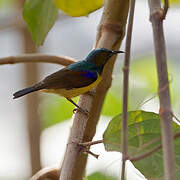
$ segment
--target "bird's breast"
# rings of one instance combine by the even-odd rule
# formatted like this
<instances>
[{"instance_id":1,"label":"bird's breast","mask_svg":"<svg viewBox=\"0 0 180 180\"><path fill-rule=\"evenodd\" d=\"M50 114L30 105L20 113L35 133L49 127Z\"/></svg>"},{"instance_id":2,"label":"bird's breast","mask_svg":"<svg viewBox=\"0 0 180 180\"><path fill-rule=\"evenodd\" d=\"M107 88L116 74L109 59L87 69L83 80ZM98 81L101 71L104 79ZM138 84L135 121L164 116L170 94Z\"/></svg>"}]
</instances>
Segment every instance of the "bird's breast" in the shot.
<instances>
[{"instance_id":1,"label":"bird's breast","mask_svg":"<svg viewBox=\"0 0 180 180\"><path fill-rule=\"evenodd\" d=\"M101 76L98 76L97 80L90 84L90 85L83 87L79 88L67 89L44 89L41 91L49 93L53 93L57 94L66 98L72 98L78 96L87 92L96 86L101 80L102 79Z\"/></svg>"}]
</instances>

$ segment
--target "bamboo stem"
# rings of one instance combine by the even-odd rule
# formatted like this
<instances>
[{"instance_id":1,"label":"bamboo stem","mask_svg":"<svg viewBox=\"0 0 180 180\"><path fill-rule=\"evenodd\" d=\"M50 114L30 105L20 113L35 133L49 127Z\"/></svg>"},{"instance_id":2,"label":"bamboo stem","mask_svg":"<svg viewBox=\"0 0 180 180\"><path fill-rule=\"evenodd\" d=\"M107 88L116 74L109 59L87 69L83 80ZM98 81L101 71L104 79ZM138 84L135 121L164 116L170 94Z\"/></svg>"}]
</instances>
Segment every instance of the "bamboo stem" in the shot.
<instances>
[{"instance_id":1,"label":"bamboo stem","mask_svg":"<svg viewBox=\"0 0 180 180\"><path fill-rule=\"evenodd\" d=\"M156 58L156 62L158 75L158 81L159 85L158 90L160 102L160 108L159 112L161 121L162 131L161 130L162 135L162 139L164 166L165 179L168 180L175 180L174 151L173 137L172 128L172 121L171 104L170 100L169 83L168 76L167 63L166 52L164 35L163 28L163 23L162 19L163 13L161 9L161 4L160 0L149 0L150 16L150 20L152 24L154 40L154 45Z\"/></svg>"},{"instance_id":2,"label":"bamboo stem","mask_svg":"<svg viewBox=\"0 0 180 180\"><path fill-rule=\"evenodd\" d=\"M78 104L81 107L83 107L89 111L89 118L80 113L76 113L73 120L74 120L73 124L69 138L63 163L60 178L60 180L81 180L84 174L84 170L86 165L87 155L80 154L80 150L78 144L84 142L91 141L95 133L96 127L100 114L106 93L109 88L111 84L112 79L111 77L114 64L115 60L114 56L111 61L107 65L104 70L103 77L104 80L101 82L95 90L96 92L94 96L90 96L84 95L80 96ZM121 43L124 36L129 6L129 1L119 0L105 0L104 9L103 15L99 26L95 48L99 48L103 47L110 49L118 49Z\"/></svg>"},{"instance_id":3,"label":"bamboo stem","mask_svg":"<svg viewBox=\"0 0 180 180\"><path fill-rule=\"evenodd\" d=\"M121 180L125 180L125 165L128 155L127 136L127 132L128 126L127 128L128 114L128 101L129 77L130 56L131 50L132 28L133 29L134 10L135 8L135 0L131 0L130 3L130 9L128 25L126 40L125 55L123 71L124 74L123 79L123 107L122 118L123 116L122 123L122 163L121 176Z\"/></svg>"},{"instance_id":4,"label":"bamboo stem","mask_svg":"<svg viewBox=\"0 0 180 180\"><path fill-rule=\"evenodd\" d=\"M40 123L40 119L38 115L37 108L38 110L38 101L37 94L33 94L33 95L27 97L26 102L26 111L27 129L29 144L30 157L32 174L34 174L40 170L41 169L40 154L40 136L41 132ZM33 53L37 52L37 48L35 46L34 42L33 42L30 34L28 31L27 27L23 26L25 24L21 21L22 26L18 29L22 37L23 47L23 51L26 53ZM24 67L25 71L25 82L27 86L28 86L34 82L37 82L39 73L38 72L38 68L36 64L32 64L28 67L25 63ZM19 20L21 16L21 14L20 16L24 4L24 0L20 0L18 5L19 13Z\"/></svg>"}]
</instances>

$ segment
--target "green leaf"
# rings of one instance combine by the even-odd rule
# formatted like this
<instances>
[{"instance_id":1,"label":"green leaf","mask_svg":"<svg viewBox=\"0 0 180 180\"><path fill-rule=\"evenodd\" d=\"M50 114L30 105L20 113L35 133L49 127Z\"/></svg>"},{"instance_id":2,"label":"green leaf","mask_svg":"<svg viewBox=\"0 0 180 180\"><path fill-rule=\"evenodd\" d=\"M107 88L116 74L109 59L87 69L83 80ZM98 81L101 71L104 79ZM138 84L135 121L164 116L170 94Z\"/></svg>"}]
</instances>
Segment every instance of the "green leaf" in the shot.
<instances>
[{"instance_id":1,"label":"green leaf","mask_svg":"<svg viewBox=\"0 0 180 180\"><path fill-rule=\"evenodd\" d=\"M64 12L66 14L70 16L77 17L82 16L86 16L90 13L102 7L104 2L104 0L54 0L55 3L57 7L58 8Z\"/></svg>"},{"instance_id":2,"label":"green leaf","mask_svg":"<svg viewBox=\"0 0 180 180\"><path fill-rule=\"evenodd\" d=\"M49 95L47 99L46 97L45 99L41 105L40 108L40 114L42 121L42 129L48 128L51 126L55 125L68 119L72 117L73 110L75 107L68 101L64 98L60 98L59 96L53 95ZM77 100L77 98L72 99L76 102Z\"/></svg>"},{"instance_id":3,"label":"green leaf","mask_svg":"<svg viewBox=\"0 0 180 180\"><path fill-rule=\"evenodd\" d=\"M52 27L58 16L58 11L55 5L52 0L26 0L24 6L23 13L24 19L26 22L29 30L33 39L38 46L43 44L44 41L49 31Z\"/></svg>"},{"instance_id":4,"label":"green leaf","mask_svg":"<svg viewBox=\"0 0 180 180\"><path fill-rule=\"evenodd\" d=\"M152 112L148 112L139 110L133 111L128 112L128 154L132 157L141 155L148 152L152 150L156 147L161 144L161 134L160 119L158 114ZM163 163L162 150L160 149L151 155L139 161L134 162L135 167L139 169L147 178L162 178L164 174L163 171ZM121 152L121 138L122 124L121 126L122 120L122 113L112 119L104 133L103 137L105 149L108 151L117 151ZM177 174L180 170L180 138L175 139L175 150L176 166ZM174 134L176 133L180 133L180 126L173 122L173 130ZM179 174L177 179L180 179L180 172Z\"/></svg>"},{"instance_id":5,"label":"green leaf","mask_svg":"<svg viewBox=\"0 0 180 180\"><path fill-rule=\"evenodd\" d=\"M111 176L105 175L100 172L96 172L88 176L88 180L117 180L117 178Z\"/></svg>"}]
</instances>

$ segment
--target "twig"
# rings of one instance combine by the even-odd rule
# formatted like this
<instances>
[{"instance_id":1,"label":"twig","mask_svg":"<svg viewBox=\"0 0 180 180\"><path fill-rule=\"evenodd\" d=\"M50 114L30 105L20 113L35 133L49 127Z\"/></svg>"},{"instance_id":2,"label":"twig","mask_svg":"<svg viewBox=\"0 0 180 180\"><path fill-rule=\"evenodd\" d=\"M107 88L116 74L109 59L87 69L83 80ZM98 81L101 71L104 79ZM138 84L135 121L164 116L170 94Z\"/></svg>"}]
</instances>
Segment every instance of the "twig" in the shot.
<instances>
[{"instance_id":1,"label":"twig","mask_svg":"<svg viewBox=\"0 0 180 180\"><path fill-rule=\"evenodd\" d=\"M109 88L111 84L112 79L111 77L113 68L115 61L115 56L109 62L105 68L103 74L103 79L107 79L101 82L96 89L96 93L95 96L90 96L84 95L80 96L78 104L81 107L83 107L89 111L89 118L88 118L82 114L78 113L75 114L73 124L69 138L64 159L62 166L61 177L60 175L60 180L73 180L82 179L85 167L87 160L87 155L80 154L79 147L70 142L76 142L77 144L83 142L91 141L95 133L96 127L100 114L106 93ZM121 43L124 36L124 32L126 24L128 12L129 5L129 1L119 0L115 0L111 1L109 0L105 0L104 6L104 10L102 18L99 27L98 31L97 40L95 47L98 48L118 49Z\"/></svg>"},{"instance_id":2,"label":"twig","mask_svg":"<svg viewBox=\"0 0 180 180\"><path fill-rule=\"evenodd\" d=\"M89 142L79 143L80 146L88 146L89 148L89 146L101 143L103 143L103 140L96 140L98 141L93 141Z\"/></svg>"},{"instance_id":3,"label":"twig","mask_svg":"<svg viewBox=\"0 0 180 180\"><path fill-rule=\"evenodd\" d=\"M128 25L127 35L126 40L125 57L123 70L124 74L123 81L123 107L122 118L123 116L122 125L122 163L121 176L121 180L125 180L125 163L127 159L128 155L127 140L127 128L128 112L127 114L128 108L128 94L129 76L130 56L131 48L131 41L133 24L134 14L135 4L135 0L131 0L130 3L130 11Z\"/></svg>"},{"instance_id":4,"label":"twig","mask_svg":"<svg viewBox=\"0 0 180 180\"><path fill-rule=\"evenodd\" d=\"M97 159L98 159L99 155L96 154L91 151L86 149L86 150L82 152L85 152L91 155Z\"/></svg>"},{"instance_id":5,"label":"twig","mask_svg":"<svg viewBox=\"0 0 180 180\"><path fill-rule=\"evenodd\" d=\"M60 169L56 167L48 167L44 168L39 171L33 176L29 179L31 180L46 180L44 179L58 180L60 175Z\"/></svg>"},{"instance_id":6,"label":"twig","mask_svg":"<svg viewBox=\"0 0 180 180\"><path fill-rule=\"evenodd\" d=\"M133 162L136 161L140 160L151 155L152 154L162 148L162 144L159 145L150 151L135 157L130 157L129 160ZM180 133L176 133L174 136L174 140L180 137Z\"/></svg>"},{"instance_id":7,"label":"twig","mask_svg":"<svg viewBox=\"0 0 180 180\"><path fill-rule=\"evenodd\" d=\"M93 156L98 159L99 155L96 154L90 151L89 148L91 145L100 144L98 143L103 143L103 140L96 140L98 141L88 142L80 143L77 145L81 146L81 150L84 152L88 152L87 153L92 155Z\"/></svg>"},{"instance_id":8,"label":"twig","mask_svg":"<svg viewBox=\"0 0 180 180\"><path fill-rule=\"evenodd\" d=\"M59 64L65 66L69 65L75 62L76 61L72 58L64 56L58 56L42 54L23 54L25 55L12 56L1 58L0 59L0 65L12 64L21 63L31 63L29 62L38 63L50 63Z\"/></svg>"},{"instance_id":9,"label":"twig","mask_svg":"<svg viewBox=\"0 0 180 180\"><path fill-rule=\"evenodd\" d=\"M155 51L157 68L158 76L159 89L160 109L160 115L162 130L162 136L164 167L165 179L168 180L175 180L174 156L174 148L172 132L172 121L171 106L170 99L168 75L166 57L166 53L164 36L163 27L163 23L161 19L162 15L160 0L148 0L149 4L150 12L150 19L152 24L154 40Z\"/></svg>"},{"instance_id":10,"label":"twig","mask_svg":"<svg viewBox=\"0 0 180 180\"><path fill-rule=\"evenodd\" d=\"M139 109L140 108L153 99L156 98L157 94L156 92L155 94L150 97L146 99L142 102L141 102L138 104L136 109Z\"/></svg>"},{"instance_id":11,"label":"twig","mask_svg":"<svg viewBox=\"0 0 180 180\"><path fill-rule=\"evenodd\" d=\"M164 4L163 11L162 15L161 20L163 20L167 17L166 16L169 6L169 0L164 0Z\"/></svg>"}]
</instances>

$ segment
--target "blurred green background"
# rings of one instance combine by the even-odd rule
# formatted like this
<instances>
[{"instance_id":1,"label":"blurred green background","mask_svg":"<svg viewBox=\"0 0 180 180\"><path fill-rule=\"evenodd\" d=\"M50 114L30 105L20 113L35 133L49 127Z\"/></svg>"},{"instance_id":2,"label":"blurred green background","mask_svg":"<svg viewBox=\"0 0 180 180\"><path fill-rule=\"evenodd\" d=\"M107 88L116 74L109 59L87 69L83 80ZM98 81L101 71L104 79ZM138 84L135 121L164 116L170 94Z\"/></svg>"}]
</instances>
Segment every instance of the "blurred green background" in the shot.
<instances>
[{"instance_id":1,"label":"blurred green background","mask_svg":"<svg viewBox=\"0 0 180 180\"><path fill-rule=\"evenodd\" d=\"M0 80L1 84L0 92L1 96L0 107L0 171L0 180L11 179L26 180L31 174L30 160L29 153L30 155L27 128L28 124L26 120L26 98L22 98L16 101L11 100L13 92L25 87L25 78L24 74L25 70L22 64L16 65L4 65L0 67ZM129 110L143 109L149 111L158 112L157 83L157 75L155 65L153 42L151 25L149 21L149 11L147 2L143 1L137 1L136 5L134 26L132 44L132 59L130 71ZM41 137L40 145L41 155L40 153L42 167L54 165L59 165L62 160L71 122L73 106L63 98L55 95L43 94L38 93L38 112L41 122ZM66 55L74 58L78 60L84 59L93 46L96 37L97 27L102 14L102 8L85 17L73 18L65 15L59 11L59 16L57 21L45 40L44 45L37 49L42 53L60 55ZM179 21L180 17L179 4L172 4L164 24L165 35L167 46L167 51L169 75L172 99L172 106L175 114L180 118L180 70L180 53L179 49L180 45L180 23ZM8 22L13 22L17 20L15 15L17 12L17 0L0 0L0 39L1 41L0 46L1 50L0 57L4 57L23 53L23 46L21 32L14 26L8 26ZM98 125L95 140L102 139L102 135L110 119L121 112L122 108L122 78L123 56L119 56L116 62L113 74L113 82L105 100L100 121ZM99 160L94 160L93 157L89 157L87 168L88 180L94 180L99 179L114 180L119 176L120 162L120 157L119 153L112 152L106 153L102 144L96 147L92 147L92 151L100 155ZM38 64L38 78L39 80L62 67L50 64ZM145 178L129 163L128 170L128 180L140 180ZM124 40L121 49L124 50ZM108 173L106 177L102 174ZM75 102L79 99L75 97Z\"/></svg>"}]
</instances>

